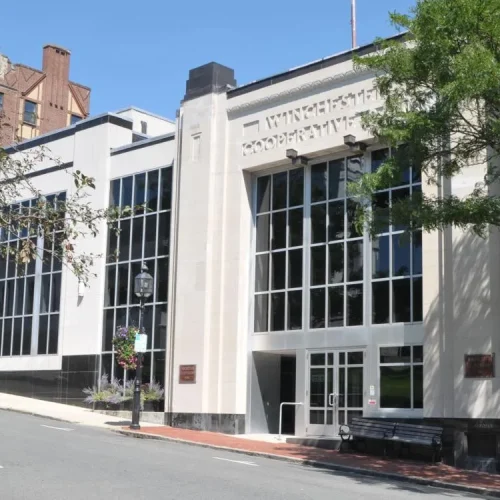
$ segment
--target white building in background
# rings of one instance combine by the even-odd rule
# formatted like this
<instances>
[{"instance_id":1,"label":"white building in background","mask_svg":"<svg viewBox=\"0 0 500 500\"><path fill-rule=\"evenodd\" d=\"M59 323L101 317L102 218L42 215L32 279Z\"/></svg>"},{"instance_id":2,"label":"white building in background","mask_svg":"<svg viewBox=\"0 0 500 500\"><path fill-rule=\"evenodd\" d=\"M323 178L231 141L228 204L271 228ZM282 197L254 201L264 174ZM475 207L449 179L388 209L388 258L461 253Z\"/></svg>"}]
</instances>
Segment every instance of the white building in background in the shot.
<instances>
[{"instance_id":1,"label":"white building in background","mask_svg":"<svg viewBox=\"0 0 500 500\"><path fill-rule=\"evenodd\" d=\"M353 69L351 50L238 88L232 69L213 63L191 70L176 123L134 108L85 120L76 125L22 144L23 150L44 144L67 165L97 178L93 205L148 203L148 211L122 220L119 239L102 231L97 239L82 241L80 248L110 255L117 248L120 258L99 261L91 288L82 293L75 278L60 268L37 263L24 278L15 278L8 263L0 267L0 284L5 296L0 364L0 390L80 405L82 388L94 384L101 372L123 377L113 358L111 339L117 326L137 322L138 307L129 285L144 260L155 278L155 295L146 308L145 326L150 336L143 380L157 379L166 386L165 421L172 425L234 433L277 433L281 402L302 403L284 410L284 431L299 436L335 436L341 424L358 415L444 423L447 459L462 464L467 455L496 457L500 390L495 371L500 288L498 257L499 237L495 229L485 241L455 229L441 233L404 236L404 227L386 227L373 241L351 225L355 204L346 191L346 183L376 168L390 152L359 126L362 113L382 107L372 73ZM399 185L377 194L376 203L384 204L421 190L433 192L417 170L409 166ZM71 191L68 174L47 164L37 170L36 182L47 195ZM445 187L459 196L470 192L485 173L484 164L471 167ZM361 55L376 50L371 44L356 50ZM18 286L28 291L18 307Z\"/></svg>"}]
</instances>

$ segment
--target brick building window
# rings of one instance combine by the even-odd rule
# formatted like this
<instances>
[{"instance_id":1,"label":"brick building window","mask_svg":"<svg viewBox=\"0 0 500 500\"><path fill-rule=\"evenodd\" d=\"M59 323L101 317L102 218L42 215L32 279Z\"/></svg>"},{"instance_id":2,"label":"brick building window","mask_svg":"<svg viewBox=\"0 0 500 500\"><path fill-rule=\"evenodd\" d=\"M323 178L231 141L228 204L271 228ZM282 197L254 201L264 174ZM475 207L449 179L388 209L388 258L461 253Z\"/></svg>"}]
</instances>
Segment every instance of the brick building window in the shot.
<instances>
[{"instance_id":1,"label":"brick building window","mask_svg":"<svg viewBox=\"0 0 500 500\"><path fill-rule=\"evenodd\" d=\"M3 109L4 98L4 94L2 93L0 93L0 111L4 110Z\"/></svg>"},{"instance_id":2,"label":"brick building window","mask_svg":"<svg viewBox=\"0 0 500 500\"><path fill-rule=\"evenodd\" d=\"M24 109L23 120L24 122L32 125L36 125L37 117L37 105L36 103L31 101L25 100L24 105Z\"/></svg>"}]
</instances>

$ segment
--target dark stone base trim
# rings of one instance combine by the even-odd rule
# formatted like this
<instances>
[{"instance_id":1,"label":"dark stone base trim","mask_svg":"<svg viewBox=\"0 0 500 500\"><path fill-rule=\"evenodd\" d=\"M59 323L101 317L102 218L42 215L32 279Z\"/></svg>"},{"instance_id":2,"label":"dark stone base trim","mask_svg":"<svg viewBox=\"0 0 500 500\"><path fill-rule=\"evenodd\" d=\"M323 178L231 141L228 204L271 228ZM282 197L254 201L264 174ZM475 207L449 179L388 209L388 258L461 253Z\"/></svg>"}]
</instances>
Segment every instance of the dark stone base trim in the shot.
<instances>
[{"instance_id":1,"label":"dark stone base trim","mask_svg":"<svg viewBox=\"0 0 500 500\"><path fill-rule=\"evenodd\" d=\"M205 413L179 413L173 412L171 413L165 413L165 424L170 426L188 429L218 432L229 434L241 434L245 433L245 414L227 414Z\"/></svg>"},{"instance_id":2,"label":"dark stone base trim","mask_svg":"<svg viewBox=\"0 0 500 500\"><path fill-rule=\"evenodd\" d=\"M76 406L87 406L82 402L85 396L82 391L83 389L97 384L99 372L99 355L68 356L62 356L62 370L38 370L16 371L0 371L0 392Z\"/></svg>"},{"instance_id":3,"label":"dark stone base trim","mask_svg":"<svg viewBox=\"0 0 500 500\"><path fill-rule=\"evenodd\" d=\"M443 444L443 461L447 464L462 468L492 472L500 472L500 419L447 418L422 418L416 419L394 418L388 418L388 420L399 422L405 422L431 426L433 425L442 426L444 430L442 438Z\"/></svg>"}]
</instances>

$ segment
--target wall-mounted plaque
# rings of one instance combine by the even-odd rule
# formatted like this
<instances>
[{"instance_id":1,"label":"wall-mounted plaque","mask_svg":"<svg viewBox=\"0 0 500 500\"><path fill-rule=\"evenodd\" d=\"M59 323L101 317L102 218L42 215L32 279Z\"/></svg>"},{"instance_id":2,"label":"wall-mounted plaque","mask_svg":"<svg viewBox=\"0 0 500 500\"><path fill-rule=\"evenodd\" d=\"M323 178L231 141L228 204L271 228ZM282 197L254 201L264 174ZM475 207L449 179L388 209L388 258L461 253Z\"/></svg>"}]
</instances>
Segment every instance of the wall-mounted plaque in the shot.
<instances>
[{"instance_id":1,"label":"wall-mounted plaque","mask_svg":"<svg viewBox=\"0 0 500 500\"><path fill-rule=\"evenodd\" d=\"M196 384L196 365L179 365L179 384Z\"/></svg>"},{"instance_id":2,"label":"wall-mounted plaque","mask_svg":"<svg viewBox=\"0 0 500 500\"><path fill-rule=\"evenodd\" d=\"M472 355L465 355L465 378L494 378L495 374L494 363L494 354L476 354Z\"/></svg>"}]
</instances>

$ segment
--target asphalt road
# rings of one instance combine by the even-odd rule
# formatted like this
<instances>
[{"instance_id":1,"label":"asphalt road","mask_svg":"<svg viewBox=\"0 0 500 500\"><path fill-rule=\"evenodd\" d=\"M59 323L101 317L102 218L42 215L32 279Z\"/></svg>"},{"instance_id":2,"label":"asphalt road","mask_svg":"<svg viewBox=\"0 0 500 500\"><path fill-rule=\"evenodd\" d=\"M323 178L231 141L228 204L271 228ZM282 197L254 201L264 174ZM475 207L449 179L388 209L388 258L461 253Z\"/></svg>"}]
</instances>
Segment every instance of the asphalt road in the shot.
<instances>
[{"instance_id":1,"label":"asphalt road","mask_svg":"<svg viewBox=\"0 0 500 500\"><path fill-rule=\"evenodd\" d=\"M186 445L159 441L134 439L116 434L108 430L83 427L15 413L0 411L0 500L86 500L95 499L118 500L215 499L219 500L276 499L321 499L406 500L450 500L475 497L454 492L396 482L392 483L359 476L350 476L278 461Z\"/></svg>"}]
</instances>

